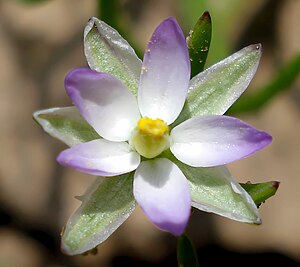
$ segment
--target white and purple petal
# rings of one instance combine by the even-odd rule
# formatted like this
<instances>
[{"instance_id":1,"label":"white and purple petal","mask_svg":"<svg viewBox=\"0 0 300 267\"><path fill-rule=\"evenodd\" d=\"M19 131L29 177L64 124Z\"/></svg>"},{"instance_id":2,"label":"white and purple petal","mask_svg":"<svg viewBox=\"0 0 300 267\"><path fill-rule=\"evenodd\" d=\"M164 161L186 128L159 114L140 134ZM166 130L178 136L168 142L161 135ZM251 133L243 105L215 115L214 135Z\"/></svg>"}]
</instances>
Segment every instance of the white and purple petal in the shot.
<instances>
[{"instance_id":1,"label":"white and purple petal","mask_svg":"<svg viewBox=\"0 0 300 267\"><path fill-rule=\"evenodd\" d=\"M156 226L177 236L182 234L187 224L190 215L191 203L191 198L188 184L184 175L178 167L171 161L165 158L159 158L153 160L143 161L136 170L134 178L133 190L136 201L148 217Z\"/></svg>"},{"instance_id":2,"label":"white and purple petal","mask_svg":"<svg viewBox=\"0 0 300 267\"><path fill-rule=\"evenodd\" d=\"M98 176L114 176L130 172L136 169L140 163L140 155L136 152L132 150L128 143L124 142L113 142L103 139L98 139L89 142L80 144L71 148L62 151L57 158L57 161L62 165L73 168L79 171Z\"/></svg>"},{"instance_id":3,"label":"white and purple petal","mask_svg":"<svg viewBox=\"0 0 300 267\"><path fill-rule=\"evenodd\" d=\"M120 81L109 74L96 72L87 68L78 68L71 71L65 78L65 86L68 95L75 105L79 110L81 114L94 129L104 138L111 141L127 141L139 118L140 117L136 99Z\"/></svg>"},{"instance_id":4,"label":"white and purple petal","mask_svg":"<svg viewBox=\"0 0 300 267\"><path fill-rule=\"evenodd\" d=\"M183 33L178 24L174 18L168 18L159 25L154 32L149 42L145 52L138 91L138 102L141 113L143 117L147 117L155 119L160 118L170 125L178 116L183 107L186 98L190 75L190 64L187 46Z\"/></svg>"},{"instance_id":5,"label":"white and purple petal","mask_svg":"<svg viewBox=\"0 0 300 267\"><path fill-rule=\"evenodd\" d=\"M172 143L170 148L175 157L184 163L194 167L206 167L223 165L248 156L267 146L272 140L271 136L267 133L254 128L242 121L233 117L213 115L212 115L194 117L182 123L174 128L171 133Z\"/></svg>"}]
</instances>

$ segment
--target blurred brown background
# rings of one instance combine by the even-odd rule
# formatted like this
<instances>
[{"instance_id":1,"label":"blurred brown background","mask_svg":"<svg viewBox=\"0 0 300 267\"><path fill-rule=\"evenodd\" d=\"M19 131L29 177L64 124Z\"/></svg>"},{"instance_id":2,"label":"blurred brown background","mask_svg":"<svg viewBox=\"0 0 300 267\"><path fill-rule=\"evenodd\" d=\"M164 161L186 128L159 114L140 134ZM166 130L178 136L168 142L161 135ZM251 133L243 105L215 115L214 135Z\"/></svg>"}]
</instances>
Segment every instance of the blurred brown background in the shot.
<instances>
[{"instance_id":1,"label":"blurred brown background","mask_svg":"<svg viewBox=\"0 0 300 267\"><path fill-rule=\"evenodd\" d=\"M139 209L105 242L99 246L97 255L67 257L59 251L59 233L69 216L81 204L73 197L83 193L94 177L59 166L54 159L65 146L44 133L31 118L32 111L58 106L66 106L71 104L65 93L63 83L65 74L76 66L86 66L82 43L83 29L90 16L97 16L98 9L96 0L53 0L34 5L28 5L15 0L0 0L0 148L0 267L74 266L126 266L125 256L137 260L145 260L144 264L133 266L149 266L145 262L157 263L173 257L174 264L169 266L176 266L175 250L176 246L175 238L154 228ZM261 255L279 256L286 261L284 266L296 266L300 259L300 158L299 119L300 83L299 78L289 90L280 94L258 112L242 116L243 120L272 134L274 139L270 146L253 156L230 165L230 169L239 182L261 182L275 179L281 182L278 193L259 208L263 223L259 226L252 226L194 210L188 229L188 233L199 250L204 262L208 256L215 257L227 255L228 263ZM300 0L255 0L249 1L215 0L206 2L212 17L214 30L213 43L208 62L209 65L249 44L261 42L265 51L260 66L249 90L254 90L268 82L282 66L300 52ZM187 34L198 18L190 14L185 1L131 0L120 0L118 20L122 22L137 46L142 52L154 28L166 17L175 16ZM192 10L200 16L204 10Z\"/></svg>"}]
</instances>

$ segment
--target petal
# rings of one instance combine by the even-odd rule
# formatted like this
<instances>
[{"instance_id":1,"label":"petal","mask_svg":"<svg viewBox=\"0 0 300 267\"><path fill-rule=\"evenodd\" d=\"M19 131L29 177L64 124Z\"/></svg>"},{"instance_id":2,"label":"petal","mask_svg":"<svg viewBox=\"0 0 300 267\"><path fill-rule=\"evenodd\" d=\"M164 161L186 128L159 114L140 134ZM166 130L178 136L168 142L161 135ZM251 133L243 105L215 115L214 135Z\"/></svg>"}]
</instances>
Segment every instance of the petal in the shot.
<instances>
[{"instance_id":1,"label":"petal","mask_svg":"<svg viewBox=\"0 0 300 267\"><path fill-rule=\"evenodd\" d=\"M70 217L62 235L62 251L68 255L73 255L80 254L92 249L107 239L131 214L135 208L135 203L132 191L132 187L133 173L129 173L107 179L105 178L98 178L91 185L85 194L80 198L83 202L76 212Z\"/></svg>"},{"instance_id":2,"label":"petal","mask_svg":"<svg viewBox=\"0 0 300 267\"><path fill-rule=\"evenodd\" d=\"M248 156L258 151L270 143L272 139L270 135L254 128L242 121L233 117L213 115L195 117L184 122L173 129L171 133L173 143L170 148L175 157L188 165L196 167L207 167L227 164L228 163Z\"/></svg>"},{"instance_id":3,"label":"petal","mask_svg":"<svg viewBox=\"0 0 300 267\"><path fill-rule=\"evenodd\" d=\"M223 115L232 104L236 101L249 85L258 67L262 52L261 45L259 44L254 44L246 47L226 58L200 73L191 80L189 86L189 92L183 109L175 124L177 125L186 120L192 117L202 115Z\"/></svg>"},{"instance_id":4,"label":"petal","mask_svg":"<svg viewBox=\"0 0 300 267\"><path fill-rule=\"evenodd\" d=\"M109 74L101 73L85 68L80 68L72 70L66 77L65 84L67 93L70 98L77 107L82 115L101 136L106 139L112 141L124 141L128 140L139 118L139 113L135 97L133 96L121 82Z\"/></svg>"},{"instance_id":5,"label":"petal","mask_svg":"<svg viewBox=\"0 0 300 267\"><path fill-rule=\"evenodd\" d=\"M137 56L134 50L122 36L114 29L102 21L94 17L89 20L84 32L84 51L90 68L99 72L105 72L114 76L123 82L136 97L137 94L138 83L141 69L141 61Z\"/></svg>"},{"instance_id":6,"label":"petal","mask_svg":"<svg viewBox=\"0 0 300 267\"><path fill-rule=\"evenodd\" d=\"M113 176L121 174L130 172L136 169L140 162L140 157L138 153L132 150L128 143L124 142L113 142L103 139L99 139L84 143L80 144L71 148L65 150L57 157L57 161L61 164L65 166L73 168L80 171L88 173L93 175L106 176Z\"/></svg>"},{"instance_id":7,"label":"petal","mask_svg":"<svg viewBox=\"0 0 300 267\"><path fill-rule=\"evenodd\" d=\"M187 182L185 177L178 167L173 163L167 159L163 158L156 159L147 161L143 161L135 172L133 188L135 199L148 217L155 225L161 229L172 233L175 235L181 235L186 227L189 218L191 205L191 198Z\"/></svg>"},{"instance_id":8,"label":"petal","mask_svg":"<svg viewBox=\"0 0 300 267\"><path fill-rule=\"evenodd\" d=\"M80 114L76 107L72 106L73 107L53 108L42 110L37 111L33 113L33 117L40 126L48 133L55 138L59 139L66 144L71 147L81 143L90 141L95 139L99 139L101 137L95 131L84 119Z\"/></svg>"},{"instance_id":9,"label":"petal","mask_svg":"<svg viewBox=\"0 0 300 267\"><path fill-rule=\"evenodd\" d=\"M177 118L183 106L187 93L190 74L190 65L187 46L182 31L174 18L168 18L159 25L153 34L145 52L138 92L138 101L140 110L143 117L149 117L154 119L159 118L170 124Z\"/></svg>"}]
</instances>

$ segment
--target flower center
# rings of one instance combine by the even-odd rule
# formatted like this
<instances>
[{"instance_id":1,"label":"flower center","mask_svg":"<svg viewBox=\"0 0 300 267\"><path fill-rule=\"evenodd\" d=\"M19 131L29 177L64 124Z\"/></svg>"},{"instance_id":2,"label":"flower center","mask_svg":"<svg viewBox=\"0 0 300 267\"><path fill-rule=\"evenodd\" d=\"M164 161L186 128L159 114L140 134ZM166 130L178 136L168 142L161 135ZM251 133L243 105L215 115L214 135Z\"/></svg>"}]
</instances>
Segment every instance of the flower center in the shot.
<instances>
[{"instance_id":1,"label":"flower center","mask_svg":"<svg viewBox=\"0 0 300 267\"><path fill-rule=\"evenodd\" d=\"M153 158L157 156L169 147L169 129L168 125L166 125L164 121L160 119L141 118L138 122L137 126L131 139L130 143L136 150L139 154L147 158Z\"/></svg>"}]
</instances>

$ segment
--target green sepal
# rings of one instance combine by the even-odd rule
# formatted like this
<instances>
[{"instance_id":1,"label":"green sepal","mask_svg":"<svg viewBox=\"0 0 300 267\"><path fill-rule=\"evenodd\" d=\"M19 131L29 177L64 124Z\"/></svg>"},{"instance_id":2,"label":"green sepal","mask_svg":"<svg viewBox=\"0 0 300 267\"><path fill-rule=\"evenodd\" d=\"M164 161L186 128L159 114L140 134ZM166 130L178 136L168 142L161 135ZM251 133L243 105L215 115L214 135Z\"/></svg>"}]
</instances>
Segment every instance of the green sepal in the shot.
<instances>
[{"instance_id":1,"label":"green sepal","mask_svg":"<svg viewBox=\"0 0 300 267\"><path fill-rule=\"evenodd\" d=\"M300 70L300 53L293 58L293 59L280 69L271 81L266 85L260 88L257 88L251 93L246 94L237 100L232 107L228 110L227 114L231 115L232 114L248 113L260 110L262 108L281 92L285 91L290 89L292 84L299 78Z\"/></svg>"},{"instance_id":2,"label":"green sepal","mask_svg":"<svg viewBox=\"0 0 300 267\"><path fill-rule=\"evenodd\" d=\"M193 77L200 72L202 72L204 68L209 50L210 46L212 31L212 26L210 14L206 11L199 19L187 38L187 44L190 58L191 62L191 76Z\"/></svg>"},{"instance_id":3,"label":"green sepal","mask_svg":"<svg viewBox=\"0 0 300 267\"><path fill-rule=\"evenodd\" d=\"M193 245L188 237L184 234L180 236L179 236L177 240L177 256L178 266L181 267L199 267L199 265L196 252Z\"/></svg>"},{"instance_id":4,"label":"green sepal","mask_svg":"<svg viewBox=\"0 0 300 267\"><path fill-rule=\"evenodd\" d=\"M166 151L161 155L167 158L176 164L184 174L187 179L190 189L192 201L192 206L203 211L210 212L238 221L255 224L260 224L261 220L259 216L258 210L256 205L251 197L232 176L226 166L206 167L203 168L199 167L192 167L183 163L175 158L170 151Z\"/></svg>"},{"instance_id":5,"label":"green sepal","mask_svg":"<svg viewBox=\"0 0 300 267\"><path fill-rule=\"evenodd\" d=\"M251 184L253 183L241 183L241 186L247 191L254 201L257 206L259 206L269 198L273 196L277 191L280 183L276 181L268 181L270 182Z\"/></svg>"},{"instance_id":6,"label":"green sepal","mask_svg":"<svg viewBox=\"0 0 300 267\"><path fill-rule=\"evenodd\" d=\"M244 48L228 57L205 70L190 80L188 95L181 113L177 119L172 125L173 127L192 117L202 115L223 115L228 109L240 96L248 86L256 71L259 63L262 51L260 44L250 45Z\"/></svg>"},{"instance_id":7,"label":"green sepal","mask_svg":"<svg viewBox=\"0 0 300 267\"><path fill-rule=\"evenodd\" d=\"M70 217L62 235L62 242L61 247L63 252L69 255L81 254L94 248L108 238L131 214L135 208L135 199L134 201L132 182L133 184L133 172L130 173L108 178L97 178L84 195L78 198L83 201L78 210Z\"/></svg>"},{"instance_id":8,"label":"green sepal","mask_svg":"<svg viewBox=\"0 0 300 267\"><path fill-rule=\"evenodd\" d=\"M127 88L136 96L137 95L138 85L141 69L142 62L137 56L134 50L126 40L114 29L102 21L94 17L92 17L85 28L84 33L84 50L87 61L91 69L101 72L108 73L122 81Z\"/></svg>"},{"instance_id":9,"label":"green sepal","mask_svg":"<svg viewBox=\"0 0 300 267\"><path fill-rule=\"evenodd\" d=\"M66 107L62 108L54 108L42 110L37 111L33 113L33 117L36 122L42 127L45 132L58 139L66 144L71 147L78 144L101 138L98 134L86 121L80 114L76 107Z\"/></svg>"}]
</instances>

